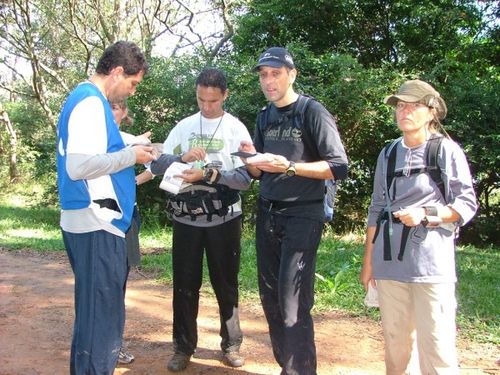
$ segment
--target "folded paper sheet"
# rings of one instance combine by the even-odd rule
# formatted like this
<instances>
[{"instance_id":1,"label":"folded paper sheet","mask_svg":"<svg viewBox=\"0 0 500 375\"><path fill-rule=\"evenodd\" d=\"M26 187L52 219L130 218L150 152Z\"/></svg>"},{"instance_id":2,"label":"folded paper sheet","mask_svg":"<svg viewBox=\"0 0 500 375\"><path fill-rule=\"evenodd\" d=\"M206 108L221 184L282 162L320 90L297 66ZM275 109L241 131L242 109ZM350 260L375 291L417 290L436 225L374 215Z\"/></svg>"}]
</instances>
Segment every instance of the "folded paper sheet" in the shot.
<instances>
[{"instance_id":1,"label":"folded paper sheet","mask_svg":"<svg viewBox=\"0 0 500 375\"><path fill-rule=\"evenodd\" d=\"M181 175L184 170L192 168L189 164L186 164L178 162L173 162L170 166L165 172L162 180L160 184L160 188L169 192L173 194L178 194L180 190L186 186L190 185L189 183L185 183L183 179L177 176Z\"/></svg>"}]
</instances>

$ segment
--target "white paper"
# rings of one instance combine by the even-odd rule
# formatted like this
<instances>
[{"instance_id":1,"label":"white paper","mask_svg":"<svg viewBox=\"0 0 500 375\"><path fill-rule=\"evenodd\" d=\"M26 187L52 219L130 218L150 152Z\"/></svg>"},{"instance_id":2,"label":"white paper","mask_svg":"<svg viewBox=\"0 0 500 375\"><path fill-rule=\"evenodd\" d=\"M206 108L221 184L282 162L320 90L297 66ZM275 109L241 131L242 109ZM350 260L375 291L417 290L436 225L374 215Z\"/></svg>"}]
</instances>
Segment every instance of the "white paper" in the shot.
<instances>
[{"instance_id":1,"label":"white paper","mask_svg":"<svg viewBox=\"0 0 500 375\"><path fill-rule=\"evenodd\" d=\"M273 160L269 155L258 153L257 155L253 156L250 157L246 159L247 164L251 164L263 162L269 162Z\"/></svg>"},{"instance_id":2,"label":"white paper","mask_svg":"<svg viewBox=\"0 0 500 375\"><path fill-rule=\"evenodd\" d=\"M134 144L137 145L149 145L151 144L151 140L143 135L140 135L135 137L135 141Z\"/></svg>"},{"instance_id":3,"label":"white paper","mask_svg":"<svg viewBox=\"0 0 500 375\"><path fill-rule=\"evenodd\" d=\"M368 285L368 290L365 297L364 302L364 304L368 307L379 307L378 298L378 292L376 288L372 286L371 282L369 282Z\"/></svg>"},{"instance_id":4,"label":"white paper","mask_svg":"<svg viewBox=\"0 0 500 375\"><path fill-rule=\"evenodd\" d=\"M149 145L151 144L151 140L143 135L136 136L126 132L120 131L122 138L126 145L131 147L137 145Z\"/></svg>"},{"instance_id":5,"label":"white paper","mask_svg":"<svg viewBox=\"0 0 500 375\"><path fill-rule=\"evenodd\" d=\"M179 194L180 189L188 185L182 178L175 176L181 175L184 170L192 168L190 165L178 162L173 162L170 166L165 172L162 180L160 184L160 188L169 192L173 194Z\"/></svg>"}]
</instances>

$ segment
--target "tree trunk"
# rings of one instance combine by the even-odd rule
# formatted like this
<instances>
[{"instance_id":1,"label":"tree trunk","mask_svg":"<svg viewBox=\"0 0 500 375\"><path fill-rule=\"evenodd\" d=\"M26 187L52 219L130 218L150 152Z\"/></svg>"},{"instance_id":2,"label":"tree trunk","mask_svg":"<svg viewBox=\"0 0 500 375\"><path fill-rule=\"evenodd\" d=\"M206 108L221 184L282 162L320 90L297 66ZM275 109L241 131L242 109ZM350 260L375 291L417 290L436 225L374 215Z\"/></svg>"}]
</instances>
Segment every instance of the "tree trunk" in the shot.
<instances>
[{"instance_id":1,"label":"tree trunk","mask_svg":"<svg viewBox=\"0 0 500 375\"><path fill-rule=\"evenodd\" d=\"M17 166L17 137L16 132L11 123L8 114L5 110L0 110L0 123L4 125L6 129L9 136L10 151L9 164L9 174L11 182L16 182L19 178L19 174Z\"/></svg>"}]
</instances>

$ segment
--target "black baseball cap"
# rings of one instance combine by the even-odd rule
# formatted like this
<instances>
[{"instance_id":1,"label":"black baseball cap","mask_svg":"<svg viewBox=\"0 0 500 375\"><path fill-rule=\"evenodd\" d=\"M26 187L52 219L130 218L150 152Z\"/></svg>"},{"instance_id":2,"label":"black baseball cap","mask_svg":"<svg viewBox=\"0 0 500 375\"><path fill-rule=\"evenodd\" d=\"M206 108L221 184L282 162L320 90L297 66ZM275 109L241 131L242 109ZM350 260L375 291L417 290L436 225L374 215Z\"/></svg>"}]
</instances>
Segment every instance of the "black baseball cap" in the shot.
<instances>
[{"instance_id":1,"label":"black baseball cap","mask_svg":"<svg viewBox=\"0 0 500 375\"><path fill-rule=\"evenodd\" d=\"M258 70L262 66L268 66L278 68L285 66L291 69L296 69L291 55L288 50L282 47L271 47L264 52L260 56L257 64L253 70Z\"/></svg>"}]
</instances>

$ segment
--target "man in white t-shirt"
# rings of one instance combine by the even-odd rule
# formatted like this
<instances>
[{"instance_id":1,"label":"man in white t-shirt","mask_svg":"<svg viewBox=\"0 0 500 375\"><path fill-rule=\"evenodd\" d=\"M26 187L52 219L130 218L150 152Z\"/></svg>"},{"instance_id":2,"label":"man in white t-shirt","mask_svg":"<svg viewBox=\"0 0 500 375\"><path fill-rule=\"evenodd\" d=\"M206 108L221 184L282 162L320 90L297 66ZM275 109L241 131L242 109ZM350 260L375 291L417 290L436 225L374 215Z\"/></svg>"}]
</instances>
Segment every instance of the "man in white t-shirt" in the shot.
<instances>
[{"instance_id":1,"label":"man in white t-shirt","mask_svg":"<svg viewBox=\"0 0 500 375\"><path fill-rule=\"evenodd\" d=\"M173 270L174 286L173 309L173 337L175 353L168 364L168 370L176 372L185 369L197 346L197 319L199 300L199 291L202 283L203 255L205 250L211 282L218 301L221 325L220 332L224 363L232 367L241 367L245 362L239 353L242 337L239 321L238 302L238 275L240 259L241 215L241 201L238 192L248 188L251 180L240 158L230 154L237 151L241 141L251 141L248 129L236 118L223 110L223 104L228 95L227 82L223 72L214 68L207 68L200 73L196 82L196 96L200 111L180 121L169 134L164 144L164 154L150 166L153 174L163 174L169 163L167 155L172 154L197 153L198 159L191 169L187 169L181 174L184 181L192 184L189 193L182 190L176 196L171 196L169 205L173 214Z\"/></svg>"}]
</instances>

